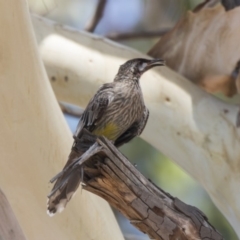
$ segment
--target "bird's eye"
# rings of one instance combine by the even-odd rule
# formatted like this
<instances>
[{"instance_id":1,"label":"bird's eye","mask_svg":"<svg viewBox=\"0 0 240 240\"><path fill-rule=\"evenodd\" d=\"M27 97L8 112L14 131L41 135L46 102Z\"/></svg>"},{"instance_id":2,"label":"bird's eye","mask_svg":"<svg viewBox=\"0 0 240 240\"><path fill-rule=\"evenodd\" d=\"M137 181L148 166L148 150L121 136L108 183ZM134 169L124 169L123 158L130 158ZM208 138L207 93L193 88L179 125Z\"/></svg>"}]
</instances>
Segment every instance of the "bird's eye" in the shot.
<instances>
[{"instance_id":1,"label":"bird's eye","mask_svg":"<svg viewBox=\"0 0 240 240\"><path fill-rule=\"evenodd\" d=\"M138 67L138 69L140 72L144 71L145 67L146 69L147 63L143 62L145 63L141 63Z\"/></svg>"}]
</instances>

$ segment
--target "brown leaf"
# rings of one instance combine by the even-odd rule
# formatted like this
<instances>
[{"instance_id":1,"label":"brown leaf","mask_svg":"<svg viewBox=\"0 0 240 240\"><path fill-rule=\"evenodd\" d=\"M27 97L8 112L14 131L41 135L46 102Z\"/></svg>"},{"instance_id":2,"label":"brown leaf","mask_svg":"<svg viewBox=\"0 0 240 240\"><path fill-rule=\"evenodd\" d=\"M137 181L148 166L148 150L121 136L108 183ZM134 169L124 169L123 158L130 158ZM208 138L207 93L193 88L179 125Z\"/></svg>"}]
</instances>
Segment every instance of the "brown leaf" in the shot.
<instances>
[{"instance_id":1,"label":"brown leaf","mask_svg":"<svg viewBox=\"0 0 240 240\"><path fill-rule=\"evenodd\" d=\"M231 74L236 65L237 62L240 58L240 46L239 42L240 36L240 6L230 11L226 12L221 4L211 8L201 8L196 12L194 13L190 11L182 18L172 30L163 36L155 46L150 50L148 54L153 57L158 58L160 57L166 60L168 66L186 77L190 80L205 88L211 92L218 91L222 91L227 95L233 95L237 90L235 84L233 88ZM237 85L240 86L239 80L237 78Z\"/></svg>"}]
</instances>

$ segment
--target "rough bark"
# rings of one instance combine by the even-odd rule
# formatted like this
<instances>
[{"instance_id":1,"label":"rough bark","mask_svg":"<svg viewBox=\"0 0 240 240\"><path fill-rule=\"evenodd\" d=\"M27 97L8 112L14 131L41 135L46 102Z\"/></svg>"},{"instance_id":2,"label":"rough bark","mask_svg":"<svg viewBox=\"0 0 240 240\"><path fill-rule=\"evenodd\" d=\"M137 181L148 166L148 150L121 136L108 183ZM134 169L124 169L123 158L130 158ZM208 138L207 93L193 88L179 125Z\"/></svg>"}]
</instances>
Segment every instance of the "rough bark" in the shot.
<instances>
[{"instance_id":1,"label":"rough bark","mask_svg":"<svg viewBox=\"0 0 240 240\"><path fill-rule=\"evenodd\" d=\"M88 146L89 148L85 154L77 160L67 169L63 170L66 176L62 181L63 182L75 171L82 172L79 168L83 168L83 184L83 188L103 198L127 217L133 225L143 232L148 234L151 239L162 240L172 240L176 239L189 240L204 239L215 240L219 240L223 239L221 235L211 225L204 214L196 208L188 205L178 199L173 197L156 186L144 177L118 150L111 142L104 138L97 139L96 141L91 142L94 137L86 131L81 136L81 138L74 147L75 151L83 152Z\"/></svg>"},{"instance_id":2,"label":"rough bark","mask_svg":"<svg viewBox=\"0 0 240 240\"><path fill-rule=\"evenodd\" d=\"M48 179L63 167L72 144L71 134L51 88L39 54L32 27L28 9L25 0L9 0L0 2L0 28L2 32L0 36L0 109L1 113L0 124L0 179L1 187L8 199L26 237L31 240L46 240L87 239L111 240L114 233L114 239L122 240L123 238L113 214L108 204L101 199L85 191L78 194L73 200L71 206L61 215L51 218L46 214L46 195L49 190ZM94 224L94 232L92 227Z\"/></svg>"}]
</instances>

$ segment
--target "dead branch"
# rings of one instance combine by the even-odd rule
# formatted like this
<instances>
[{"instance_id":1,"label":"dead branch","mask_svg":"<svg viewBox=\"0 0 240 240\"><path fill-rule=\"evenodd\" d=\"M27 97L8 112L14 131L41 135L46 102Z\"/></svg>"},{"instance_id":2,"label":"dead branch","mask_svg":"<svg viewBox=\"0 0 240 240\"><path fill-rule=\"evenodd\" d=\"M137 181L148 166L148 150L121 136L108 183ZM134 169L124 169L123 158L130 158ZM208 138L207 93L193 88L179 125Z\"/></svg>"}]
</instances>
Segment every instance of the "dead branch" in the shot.
<instances>
[{"instance_id":1,"label":"dead branch","mask_svg":"<svg viewBox=\"0 0 240 240\"><path fill-rule=\"evenodd\" d=\"M112 33L106 36L106 38L108 38L112 40L126 40L138 38L147 38L160 37L171 30L171 28L165 28L155 31L149 31L143 32L145 31L139 32L121 33Z\"/></svg>"},{"instance_id":2,"label":"dead branch","mask_svg":"<svg viewBox=\"0 0 240 240\"><path fill-rule=\"evenodd\" d=\"M22 230L19 224L11 207L6 197L0 188L0 239L9 240L26 240L26 239Z\"/></svg>"},{"instance_id":3,"label":"dead branch","mask_svg":"<svg viewBox=\"0 0 240 240\"><path fill-rule=\"evenodd\" d=\"M107 0L99 0L98 5L97 4L96 10L93 16L93 17L89 23L85 28L85 31L91 32L95 32L94 31L101 19L103 15Z\"/></svg>"},{"instance_id":4,"label":"dead branch","mask_svg":"<svg viewBox=\"0 0 240 240\"><path fill-rule=\"evenodd\" d=\"M86 141L92 147L88 150L67 169L64 172L66 176L62 183L66 182L70 175L75 171L79 171L79 168L83 168L84 172L83 181L83 188L103 198L128 218L133 225L143 232L148 234L151 239L162 240L176 239L187 240L207 239L212 240L219 240L224 239L209 222L204 214L196 208L188 205L168 194L148 180L131 164L127 158L123 156L113 144L105 138L101 137L94 142L95 137L86 131L84 133L74 146L74 150L81 152L86 149ZM63 171L51 180L52 182L63 175ZM60 182L59 187L62 186Z\"/></svg>"}]
</instances>

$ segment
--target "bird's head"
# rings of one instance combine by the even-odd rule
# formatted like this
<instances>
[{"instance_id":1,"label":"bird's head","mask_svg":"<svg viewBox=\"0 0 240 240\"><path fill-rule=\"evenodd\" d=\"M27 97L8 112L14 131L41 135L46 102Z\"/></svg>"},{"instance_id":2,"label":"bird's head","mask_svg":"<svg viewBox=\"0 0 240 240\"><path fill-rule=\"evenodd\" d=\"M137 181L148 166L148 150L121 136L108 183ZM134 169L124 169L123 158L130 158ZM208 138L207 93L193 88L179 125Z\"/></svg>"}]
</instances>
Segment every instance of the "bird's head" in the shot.
<instances>
[{"instance_id":1,"label":"bird's head","mask_svg":"<svg viewBox=\"0 0 240 240\"><path fill-rule=\"evenodd\" d=\"M120 81L129 80L138 81L143 73L152 68L158 66L163 66L165 65L165 61L161 59L151 59L135 58L137 59L132 59L120 66L118 73L115 78L114 81Z\"/></svg>"}]
</instances>

